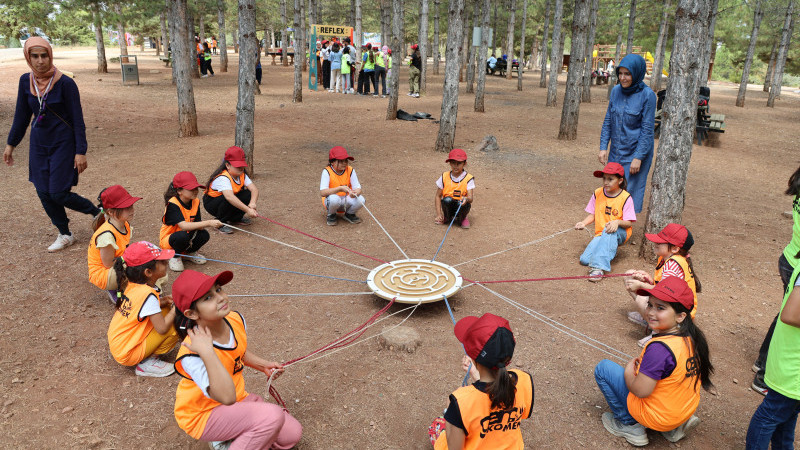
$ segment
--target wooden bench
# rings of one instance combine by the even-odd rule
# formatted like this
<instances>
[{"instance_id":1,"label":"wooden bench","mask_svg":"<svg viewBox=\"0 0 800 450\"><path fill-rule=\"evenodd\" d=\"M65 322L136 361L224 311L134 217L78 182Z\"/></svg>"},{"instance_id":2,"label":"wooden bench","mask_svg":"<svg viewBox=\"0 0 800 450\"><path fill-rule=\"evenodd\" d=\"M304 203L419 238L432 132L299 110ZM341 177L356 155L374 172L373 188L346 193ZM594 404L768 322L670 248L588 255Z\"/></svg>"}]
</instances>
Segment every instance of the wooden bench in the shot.
<instances>
[{"instance_id":1,"label":"wooden bench","mask_svg":"<svg viewBox=\"0 0 800 450\"><path fill-rule=\"evenodd\" d=\"M707 114L708 106L702 106L698 108L698 115L696 129L697 145L702 146L704 140L708 138L708 133L724 133L726 127L724 114ZM661 118L662 111L658 110L655 115L654 138L660 138Z\"/></svg>"},{"instance_id":2,"label":"wooden bench","mask_svg":"<svg viewBox=\"0 0 800 450\"><path fill-rule=\"evenodd\" d=\"M171 56L171 52L167 54L163 54L159 56L159 60L165 63L165 67L169 67L172 60Z\"/></svg>"}]
</instances>

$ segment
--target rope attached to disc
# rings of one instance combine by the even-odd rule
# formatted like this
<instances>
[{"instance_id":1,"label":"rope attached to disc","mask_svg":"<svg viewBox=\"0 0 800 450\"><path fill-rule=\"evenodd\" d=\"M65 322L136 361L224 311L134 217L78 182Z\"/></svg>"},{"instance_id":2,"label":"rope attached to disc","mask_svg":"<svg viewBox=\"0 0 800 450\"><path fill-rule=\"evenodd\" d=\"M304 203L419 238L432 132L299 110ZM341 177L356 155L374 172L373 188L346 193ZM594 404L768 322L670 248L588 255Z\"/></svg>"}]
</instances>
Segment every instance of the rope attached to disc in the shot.
<instances>
[{"instance_id":1,"label":"rope attached to disc","mask_svg":"<svg viewBox=\"0 0 800 450\"><path fill-rule=\"evenodd\" d=\"M434 256L431 261L434 262L439 253L453 224L463 204L460 201L457 209L453 215L453 218L452 218L444 236Z\"/></svg>"},{"instance_id":2,"label":"rope attached to disc","mask_svg":"<svg viewBox=\"0 0 800 450\"><path fill-rule=\"evenodd\" d=\"M360 197L355 197L358 199L362 206L379 226L383 230L386 235L397 248L403 255L406 259L410 259L409 257L392 237L377 218L375 217Z\"/></svg>"}]
</instances>

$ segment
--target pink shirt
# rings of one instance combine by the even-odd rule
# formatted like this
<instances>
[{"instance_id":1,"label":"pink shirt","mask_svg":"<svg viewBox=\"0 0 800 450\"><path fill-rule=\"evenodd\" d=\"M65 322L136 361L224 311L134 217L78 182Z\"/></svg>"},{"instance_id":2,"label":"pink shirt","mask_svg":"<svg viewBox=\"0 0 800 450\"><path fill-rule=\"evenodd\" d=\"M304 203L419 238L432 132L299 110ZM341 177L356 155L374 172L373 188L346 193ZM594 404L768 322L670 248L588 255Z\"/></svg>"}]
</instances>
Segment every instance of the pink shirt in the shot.
<instances>
[{"instance_id":1,"label":"pink shirt","mask_svg":"<svg viewBox=\"0 0 800 450\"><path fill-rule=\"evenodd\" d=\"M632 195L625 202L623 208L623 215L622 220L636 222L636 215L633 202ZM595 212L595 207L596 199L593 193L590 200L585 209L586 212L593 215Z\"/></svg>"}]
</instances>

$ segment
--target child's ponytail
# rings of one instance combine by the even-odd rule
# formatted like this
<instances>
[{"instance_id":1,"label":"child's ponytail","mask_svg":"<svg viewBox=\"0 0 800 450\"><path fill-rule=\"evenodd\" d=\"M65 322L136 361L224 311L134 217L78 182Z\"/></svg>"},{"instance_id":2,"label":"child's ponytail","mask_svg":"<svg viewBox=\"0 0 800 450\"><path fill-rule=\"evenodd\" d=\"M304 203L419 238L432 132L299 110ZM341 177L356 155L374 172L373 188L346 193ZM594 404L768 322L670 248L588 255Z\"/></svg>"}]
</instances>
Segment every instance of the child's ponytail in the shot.
<instances>
[{"instance_id":1,"label":"child's ponytail","mask_svg":"<svg viewBox=\"0 0 800 450\"><path fill-rule=\"evenodd\" d=\"M119 309L125 297L124 292L127 287L128 283L132 283L143 284L147 282L147 278L144 271L148 269L153 270L156 265L156 260L150 261L144 264L137 266L128 266L122 257L118 257L115 261L112 270L114 270L116 274L118 286L118 292L123 293L117 297L116 308Z\"/></svg>"},{"instance_id":2,"label":"child's ponytail","mask_svg":"<svg viewBox=\"0 0 800 450\"><path fill-rule=\"evenodd\" d=\"M686 316L683 322L679 326L679 331L678 335L690 338L694 347L694 354L698 361L698 378L695 379L695 384L700 380L702 388L709 392L713 385L709 377L715 370L711 362L708 344L704 334L694 323L688 310L680 304L676 303L669 303L677 313L685 312Z\"/></svg>"},{"instance_id":3,"label":"child's ponytail","mask_svg":"<svg viewBox=\"0 0 800 450\"><path fill-rule=\"evenodd\" d=\"M491 409L508 409L512 407L514 403L516 392L515 382L511 377L505 365L497 369L492 369L496 372L494 381L487 386L487 393L491 401Z\"/></svg>"},{"instance_id":4,"label":"child's ponytail","mask_svg":"<svg viewBox=\"0 0 800 450\"><path fill-rule=\"evenodd\" d=\"M126 266L122 257L117 257L114 262L112 268L115 272L118 285L118 293L115 306L118 310L120 308L123 301L124 293L128 283L128 279L126 275Z\"/></svg>"},{"instance_id":5,"label":"child's ponytail","mask_svg":"<svg viewBox=\"0 0 800 450\"><path fill-rule=\"evenodd\" d=\"M206 184L210 189L210 187L215 178L221 174L225 169L226 171L226 163L228 162L223 160L220 166L218 167L213 171Z\"/></svg>"},{"instance_id":6,"label":"child's ponytail","mask_svg":"<svg viewBox=\"0 0 800 450\"><path fill-rule=\"evenodd\" d=\"M696 287L696 293L700 293L702 290L701 283L699 279L695 270L694 270L691 258L689 255L689 251L683 248L678 251L678 255L682 256L686 259L688 266L689 270L691 274L694 279Z\"/></svg>"},{"instance_id":7,"label":"child's ponytail","mask_svg":"<svg viewBox=\"0 0 800 450\"><path fill-rule=\"evenodd\" d=\"M174 327L181 339L185 339L188 334L188 330L193 328L196 326L196 322L194 320L190 319L183 314L183 311L179 311L177 307L175 310ZM194 309L194 302L190 308Z\"/></svg>"},{"instance_id":8,"label":"child's ponytail","mask_svg":"<svg viewBox=\"0 0 800 450\"><path fill-rule=\"evenodd\" d=\"M173 197L177 197L178 195L177 189L174 187L172 182L170 182L164 194L164 198L165 206L169 204L169 200Z\"/></svg>"},{"instance_id":9,"label":"child's ponytail","mask_svg":"<svg viewBox=\"0 0 800 450\"><path fill-rule=\"evenodd\" d=\"M102 198L102 193L108 188L104 188L98 195L97 200L98 201L97 206L99 210L100 208L100 213L95 217L92 223L92 228L93 232L100 228L106 221L106 211L103 205Z\"/></svg>"}]
</instances>

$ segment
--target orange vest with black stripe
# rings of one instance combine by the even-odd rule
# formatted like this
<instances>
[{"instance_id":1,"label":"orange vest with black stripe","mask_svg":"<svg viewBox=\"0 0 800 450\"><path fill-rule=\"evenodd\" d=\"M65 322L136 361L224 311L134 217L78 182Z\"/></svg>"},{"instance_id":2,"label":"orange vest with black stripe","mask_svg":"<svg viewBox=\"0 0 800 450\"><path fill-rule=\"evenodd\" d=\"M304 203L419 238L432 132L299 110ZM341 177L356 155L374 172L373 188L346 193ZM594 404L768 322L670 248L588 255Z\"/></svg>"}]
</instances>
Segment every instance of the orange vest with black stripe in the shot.
<instances>
[{"instance_id":1,"label":"orange vest with black stripe","mask_svg":"<svg viewBox=\"0 0 800 450\"><path fill-rule=\"evenodd\" d=\"M237 194L239 192L244 188L245 178L245 173L240 174L240 176L235 179L231 176L227 169L224 169L217 177L223 176L229 179L231 183L233 194ZM206 194L212 197L219 197L223 192L215 190L209 185Z\"/></svg>"},{"instance_id":2,"label":"orange vest with black stripe","mask_svg":"<svg viewBox=\"0 0 800 450\"><path fill-rule=\"evenodd\" d=\"M682 270L684 275L684 279L692 290L694 295L694 307L691 312L691 317L694 318L697 310L697 300L696 283L693 272L687 261L686 257L675 254L666 260L671 259L678 263ZM659 257L658 263L655 269L654 280L656 284L663 278L663 268L666 263L663 259L663 257Z\"/></svg>"},{"instance_id":3,"label":"orange vest with black stripe","mask_svg":"<svg viewBox=\"0 0 800 450\"><path fill-rule=\"evenodd\" d=\"M122 298L122 305L114 312L107 334L111 353L115 360L121 364L128 366L132 366L142 361L145 357L146 343L146 337L154 327L148 317L138 318L147 297L152 293L157 298L161 295L158 289L145 284L128 283Z\"/></svg>"},{"instance_id":4,"label":"orange vest with black stripe","mask_svg":"<svg viewBox=\"0 0 800 450\"><path fill-rule=\"evenodd\" d=\"M172 197L168 202L177 206L186 222L195 222L199 209L200 200L196 198L191 201L190 209L186 209L177 197ZM160 231L159 244L162 249L169 249L173 248L169 244L169 237L175 232L180 231L180 227L177 225L167 225L163 222L165 221L167 208L166 205L162 219L162 225Z\"/></svg>"},{"instance_id":5,"label":"orange vest with black stripe","mask_svg":"<svg viewBox=\"0 0 800 450\"><path fill-rule=\"evenodd\" d=\"M182 362L185 358L200 357L182 345L179 350L175 366L176 371L182 378L178 384L174 409L175 418L180 428L195 439L199 439L202 435L212 410L222 404L204 395L202 391L183 369ZM235 347L230 349L214 346L215 353L234 382L236 394L236 402L242 401L248 394L245 389L242 371L244 366L242 360L247 348L247 339L243 317L235 310L223 319L232 331L234 336ZM187 344L191 344L191 338L187 336L183 341Z\"/></svg>"},{"instance_id":6,"label":"orange vest with black stripe","mask_svg":"<svg viewBox=\"0 0 800 450\"><path fill-rule=\"evenodd\" d=\"M475 178L470 174L468 172L465 177L461 181L457 182L452 180L450 171L443 173L442 178L443 184L442 197L450 197L459 200L468 194L468 182Z\"/></svg>"},{"instance_id":7,"label":"orange vest with black stripe","mask_svg":"<svg viewBox=\"0 0 800 450\"><path fill-rule=\"evenodd\" d=\"M325 167L325 169L329 175L329 188L333 188L345 185L352 189L351 180L351 175L353 171L352 166L348 166L342 174L340 175L335 172L330 165ZM322 202L323 208L327 208L325 201L326 197L322 197ZM344 196L348 194L345 192L337 192L337 196Z\"/></svg>"},{"instance_id":8,"label":"orange vest with black stripe","mask_svg":"<svg viewBox=\"0 0 800 450\"><path fill-rule=\"evenodd\" d=\"M625 190L621 190L619 194L615 197L607 197L604 192L604 188L600 187L594 191L595 199L595 236L601 235L607 223L613 220L623 220L623 210L625 203L631 195ZM632 236L632 227L626 229L626 241Z\"/></svg>"},{"instance_id":9,"label":"orange vest with black stripe","mask_svg":"<svg viewBox=\"0 0 800 450\"><path fill-rule=\"evenodd\" d=\"M668 377L657 381L655 388L650 395L644 398L636 397L633 393L629 393L627 400L628 411L637 422L648 428L658 431L670 431L687 421L697 409L700 399L699 366L690 338L672 335L656 335L648 343L638 358L634 374L639 374L639 364L648 346L659 341L668 347L675 359L676 365L673 371Z\"/></svg>"},{"instance_id":10,"label":"orange vest with black stripe","mask_svg":"<svg viewBox=\"0 0 800 450\"><path fill-rule=\"evenodd\" d=\"M125 232L123 233L116 229L113 225L107 221L97 229L91 238L87 254L89 278L90 282L101 289L107 289L108 273L113 267L107 268L103 265L99 250L96 246L98 237L102 234L108 232L113 234L118 248L115 251L114 258L121 257L131 240L131 229L129 223L125 221Z\"/></svg>"},{"instance_id":11,"label":"orange vest with black stripe","mask_svg":"<svg viewBox=\"0 0 800 450\"><path fill-rule=\"evenodd\" d=\"M508 372L516 374L517 380L514 404L511 408L502 410L497 409L491 410L491 401L488 395L471 385L460 388L452 394L457 400L466 434L463 450L489 449L508 450L519 450L525 448L520 427L522 420L530 417L533 401L533 382L529 373L513 369ZM434 446L434 450L443 450L448 448L446 440L446 432L441 432Z\"/></svg>"}]
</instances>

